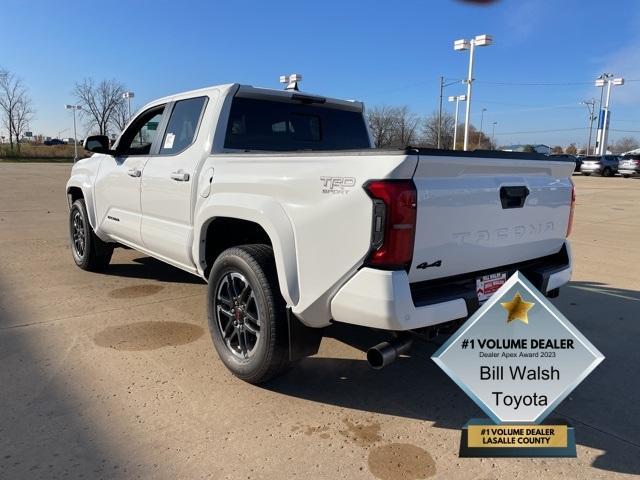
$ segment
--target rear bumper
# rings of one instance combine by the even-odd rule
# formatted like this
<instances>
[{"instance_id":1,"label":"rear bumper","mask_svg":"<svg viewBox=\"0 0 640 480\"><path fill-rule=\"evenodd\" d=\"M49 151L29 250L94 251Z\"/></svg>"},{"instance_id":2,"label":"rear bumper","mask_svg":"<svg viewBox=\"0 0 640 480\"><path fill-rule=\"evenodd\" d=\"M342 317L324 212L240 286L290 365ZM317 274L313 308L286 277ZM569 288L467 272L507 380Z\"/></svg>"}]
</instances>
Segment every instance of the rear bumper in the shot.
<instances>
[{"instance_id":1,"label":"rear bumper","mask_svg":"<svg viewBox=\"0 0 640 480\"><path fill-rule=\"evenodd\" d=\"M517 270L521 271L539 290L546 294L569 282L572 270L569 246L566 242L561 251L554 255L518 264L502 266L491 270L410 285L406 271L387 271L365 268L358 271L338 292L331 302L332 317L336 321L380 329L402 331L428 327L467 317L473 314L480 306L476 294L475 278L479 276L500 271L507 272L508 276Z\"/></svg>"},{"instance_id":2,"label":"rear bumper","mask_svg":"<svg viewBox=\"0 0 640 480\"><path fill-rule=\"evenodd\" d=\"M619 173L622 175L635 176L640 176L640 169L629 169L623 168L619 170Z\"/></svg>"}]
</instances>

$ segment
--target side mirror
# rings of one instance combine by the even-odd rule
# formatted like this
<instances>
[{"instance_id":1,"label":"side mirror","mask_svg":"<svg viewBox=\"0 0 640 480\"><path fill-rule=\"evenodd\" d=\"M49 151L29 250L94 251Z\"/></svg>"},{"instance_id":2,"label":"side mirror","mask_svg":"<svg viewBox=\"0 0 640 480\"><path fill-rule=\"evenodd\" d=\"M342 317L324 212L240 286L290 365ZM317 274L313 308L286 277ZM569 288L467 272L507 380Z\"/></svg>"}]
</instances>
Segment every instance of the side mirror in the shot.
<instances>
[{"instance_id":1,"label":"side mirror","mask_svg":"<svg viewBox=\"0 0 640 480\"><path fill-rule=\"evenodd\" d=\"M109 138L105 135L94 135L86 138L83 143L83 147L87 150L96 153L106 153L104 154L112 153L110 149L110 143Z\"/></svg>"}]
</instances>

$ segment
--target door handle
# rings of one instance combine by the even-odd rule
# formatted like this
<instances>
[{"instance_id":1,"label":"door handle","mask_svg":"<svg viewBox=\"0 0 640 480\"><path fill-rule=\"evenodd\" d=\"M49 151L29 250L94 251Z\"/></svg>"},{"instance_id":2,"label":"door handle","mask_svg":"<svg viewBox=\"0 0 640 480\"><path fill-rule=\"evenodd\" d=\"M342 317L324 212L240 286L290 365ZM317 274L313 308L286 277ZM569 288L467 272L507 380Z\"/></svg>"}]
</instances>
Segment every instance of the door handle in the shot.
<instances>
[{"instance_id":1,"label":"door handle","mask_svg":"<svg viewBox=\"0 0 640 480\"><path fill-rule=\"evenodd\" d=\"M134 169L129 169L127 173L128 173L129 176L134 177L140 177L142 172L140 171L142 170Z\"/></svg>"},{"instance_id":2,"label":"door handle","mask_svg":"<svg viewBox=\"0 0 640 480\"><path fill-rule=\"evenodd\" d=\"M183 182L189 181L190 177L189 173L188 173L181 171L171 172L170 176L173 180Z\"/></svg>"}]
</instances>

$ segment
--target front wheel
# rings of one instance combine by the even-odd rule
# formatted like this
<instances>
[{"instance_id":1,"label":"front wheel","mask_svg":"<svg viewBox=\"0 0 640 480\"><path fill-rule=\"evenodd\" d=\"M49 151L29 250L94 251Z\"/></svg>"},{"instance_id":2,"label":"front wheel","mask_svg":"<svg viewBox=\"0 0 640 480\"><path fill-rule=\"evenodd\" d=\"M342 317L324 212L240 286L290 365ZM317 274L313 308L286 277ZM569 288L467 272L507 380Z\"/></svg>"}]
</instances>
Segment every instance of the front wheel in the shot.
<instances>
[{"instance_id":1,"label":"front wheel","mask_svg":"<svg viewBox=\"0 0 640 480\"><path fill-rule=\"evenodd\" d=\"M609 177L613 176L613 171L609 168L608 167L604 169L603 174L604 177Z\"/></svg>"},{"instance_id":2,"label":"front wheel","mask_svg":"<svg viewBox=\"0 0 640 480\"><path fill-rule=\"evenodd\" d=\"M209 327L214 345L223 363L236 377L253 384L259 384L265 382L281 373L289 365L288 344L288 333L285 302L280 295L272 247L260 244L253 244L227 249L216 260L209 275L208 294L208 313Z\"/></svg>"},{"instance_id":3,"label":"front wheel","mask_svg":"<svg viewBox=\"0 0 640 480\"><path fill-rule=\"evenodd\" d=\"M70 245L74 261L76 265L85 270L92 271L102 271L109 265L113 251L113 245L102 241L99 237L96 236L89 222L85 203L84 199L78 199L73 203L70 211L69 222Z\"/></svg>"},{"instance_id":4,"label":"front wheel","mask_svg":"<svg viewBox=\"0 0 640 480\"><path fill-rule=\"evenodd\" d=\"M626 174L621 175L626 179L626 178L630 178L630 175Z\"/></svg>"}]
</instances>

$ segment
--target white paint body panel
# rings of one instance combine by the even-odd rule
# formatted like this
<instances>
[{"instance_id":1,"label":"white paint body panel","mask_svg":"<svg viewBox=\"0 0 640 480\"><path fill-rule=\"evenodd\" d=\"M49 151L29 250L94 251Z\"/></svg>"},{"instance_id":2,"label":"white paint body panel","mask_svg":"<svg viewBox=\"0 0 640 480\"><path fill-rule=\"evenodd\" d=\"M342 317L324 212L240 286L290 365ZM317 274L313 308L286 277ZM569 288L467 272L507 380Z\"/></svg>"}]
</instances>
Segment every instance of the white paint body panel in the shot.
<instances>
[{"instance_id":1,"label":"white paint body panel","mask_svg":"<svg viewBox=\"0 0 640 480\"><path fill-rule=\"evenodd\" d=\"M308 326L323 327L333 320L385 329L404 330L433 325L467 315L465 303L460 299L418 308L413 305L409 284L414 282L475 271L555 253L563 244L570 201L569 168L559 162L514 161L479 158L425 156L389 151L250 153L224 150L223 143L231 101L238 88L260 95L265 91L235 84L218 86L160 99L141 109L186 98L209 96L195 142L179 155L131 157L123 161L107 155L95 155L74 165L67 187L82 188L94 229L103 240L120 242L202 277L209 266L204 256L208 225L219 216L259 223L272 241L281 294L294 313ZM362 268L371 245L372 202L362 187L370 179L413 179L418 191L417 224L413 264L408 272ZM502 185L527 185L532 192L523 209L502 210L496 193ZM552 221L554 228L537 236L503 234L501 229ZM326 178L349 178L348 187L327 188ZM570 278L570 269L551 278L548 283L559 286ZM419 262L442 260L441 268L417 270ZM189 173L189 181L177 182L169 177L177 169ZM138 179L127 174L128 169L139 168L143 171ZM359 103L334 101L348 108L363 108ZM268 91L271 97L286 96L291 92ZM460 240L455 233L476 232ZM213 238L226 232L212 231Z\"/></svg>"},{"instance_id":2,"label":"white paint body panel","mask_svg":"<svg viewBox=\"0 0 640 480\"><path fill-rule=\"evenodd\" d=\"M539 160L516 160L493 158L420 156L414 177L418 198L416 234L413 262L409 274L409 282L417 282L489 269L496 266L512 264L553 254L561 248L566 236L572 192L571 173L573 164ZM522 208L503 209L500 198L500 188L511 186L526 186L530 192ZM416 267L424 262L433 263L441 260L441 267L420 269Z\"/></svg>"}]
</instances>

